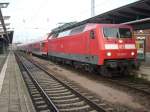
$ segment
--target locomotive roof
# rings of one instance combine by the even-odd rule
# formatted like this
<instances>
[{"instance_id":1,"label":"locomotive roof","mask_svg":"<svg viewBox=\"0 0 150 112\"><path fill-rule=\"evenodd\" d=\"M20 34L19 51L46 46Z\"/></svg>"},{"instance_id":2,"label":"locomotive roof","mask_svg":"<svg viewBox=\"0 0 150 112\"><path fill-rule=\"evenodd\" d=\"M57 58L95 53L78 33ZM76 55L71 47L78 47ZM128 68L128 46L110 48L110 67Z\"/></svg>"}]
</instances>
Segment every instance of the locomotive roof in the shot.
<instances>
[{"instance_id":1,"label":"locomotive roof","mask_svg":"<svg viewBox=\"0 0 150 112\"><path fill-rule=\"evenodd\" d=\"M102 23L85 23L87 24L76 25L76 24L72 26L73 25L66 27L61 27L58 29L53 30L51 34L57 33L70 29L81 26L82 25L95 25L93 26L100 24L102 26L108 26L112 27L117 26L122 27L120 26L128 27L132 27L130 25L122 24L108 24L104 23L106 24Z\"/></svg>"}]
</instances>

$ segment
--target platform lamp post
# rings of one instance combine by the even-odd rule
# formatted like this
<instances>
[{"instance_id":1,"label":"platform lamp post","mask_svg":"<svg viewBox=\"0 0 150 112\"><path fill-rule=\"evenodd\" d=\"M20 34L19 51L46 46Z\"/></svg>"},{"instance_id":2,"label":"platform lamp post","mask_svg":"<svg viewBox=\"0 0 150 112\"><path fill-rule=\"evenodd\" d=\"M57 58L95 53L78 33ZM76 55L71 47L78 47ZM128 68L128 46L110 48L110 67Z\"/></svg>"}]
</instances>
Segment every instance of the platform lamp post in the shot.
<instances>
[{"instance_id":1,"label":"platform lamp post","mask_svg":"<svg viewBox=\"0 0 150 112\"><path fill-rule=\"evenodd\" d=\"M95 15L95 0L91 0L91 17L94 17Z\"/></svg>"},{"instance_id":2,"label":"platform lamp post","mask_svg":"<svg viewBox=\"0 0 150 112\"><path fill-rule=\"evenodd\" d=\"M5 24L3 16L1 9L2 8L7 8L9 4L10 3L0 3L0 18L1 24L3 28L4 32L6 35L8 42L9 44L9 38Z\"/></svg>"}]
</instances>

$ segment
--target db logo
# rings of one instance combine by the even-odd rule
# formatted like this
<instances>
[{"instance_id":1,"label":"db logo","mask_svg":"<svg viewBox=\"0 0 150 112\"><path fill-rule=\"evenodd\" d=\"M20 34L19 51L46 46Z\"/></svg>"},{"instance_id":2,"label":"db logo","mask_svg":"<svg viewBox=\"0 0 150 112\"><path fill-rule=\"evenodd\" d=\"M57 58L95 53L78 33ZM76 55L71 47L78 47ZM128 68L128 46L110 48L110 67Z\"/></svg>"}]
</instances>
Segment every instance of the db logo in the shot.
<instances>
[{"instance_id":1,"label":"db logo","mask_svg":"<svg viewBox=\"0 0 150 112\"><path fill-rule=\"evenodd\" d=\"M119 49L124 49L126 47L122 44L120 44L118 45Z\"/></svg>"}]
</instances>

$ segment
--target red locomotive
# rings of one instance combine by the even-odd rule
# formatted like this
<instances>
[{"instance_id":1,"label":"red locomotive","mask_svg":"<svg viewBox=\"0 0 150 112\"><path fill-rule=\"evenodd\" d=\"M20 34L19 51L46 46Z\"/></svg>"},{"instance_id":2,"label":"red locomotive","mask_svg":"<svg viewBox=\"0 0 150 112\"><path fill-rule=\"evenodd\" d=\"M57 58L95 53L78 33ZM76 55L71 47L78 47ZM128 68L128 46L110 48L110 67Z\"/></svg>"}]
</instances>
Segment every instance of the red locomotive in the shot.
<instances>
[{"instance_id":1,"label":"red locomotive","mask_svg":"<svg viewBox=\"0 0 150 112\"><path fill-rule=\"evenodd\" d=\"M46 50L48 49L47 53L49 58L63 62L73 64L76 68L80 67L84 67L86 69L90 71L94 69L97 69L102 75L109 76L113 75L117 73L122 74L127 73L127 72L134 64L136 60L137 52L135 45L135 40L132 36L132 27L127 25L113 24L99 24L89 23L83 25L66 30L58 32L52 32L48 39L48 43L44 46Z\"/></svg>"},{"instance_id":2,"label":"red locomotive","mask_svg":"<svg viewBox=\"0 0 150 112\"><path fill-rule=\"evenodd\" d=\"M89 69L98 68L101 74L110 75L108 71L111 70L111 72L118 72L123 73L127 70L129 69L129 65L135 64L134 63L137 54L135 44L135 39L132 38L132 29L131 27L126 25L106 24L86 24L74 28L57 33L52 34L50 38L48 40L48 56L53 57L60 58L64 61L69 61L75 65L76 66L84 65L87 69Z\"/></svg>"}]
</instances>

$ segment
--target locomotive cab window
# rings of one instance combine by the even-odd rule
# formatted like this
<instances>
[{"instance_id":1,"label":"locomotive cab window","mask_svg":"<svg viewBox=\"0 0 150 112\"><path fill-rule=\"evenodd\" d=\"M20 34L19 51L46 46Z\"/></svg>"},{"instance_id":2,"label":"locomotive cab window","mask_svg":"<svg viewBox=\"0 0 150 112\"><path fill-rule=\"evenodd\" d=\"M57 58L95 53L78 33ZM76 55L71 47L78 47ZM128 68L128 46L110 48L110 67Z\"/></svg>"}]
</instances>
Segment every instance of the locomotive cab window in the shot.
<instances>
[{"instance_id":1,"label":"locomotive cab window","mask_svg":"<svg viewBox=\"0 0 150 112\"><path fill-rule=\"evenodd\" d=\"M103 28L104 37L111 38L131 38L132 36L131 30L128 28L115 28L105 27L107 28Z\"/></svg>"},{"instance_id":2,"label":"locomotive cab window","mask_svg":"<svg viewBox=\"0 0 150 112\"><path fill-rule=\"evenodd\" d=\"M115 38L119 37L119 33L117 28L111 28L105 27L107 28L103 28L104 37L110 38L114 37Z\"/></svg>"},{"instance_id":3,"label":"locomotive cab window","mask_svg":"<svg viewBox=\"0 0 150 112\"><path fill-rule=\"evenodd\" d=\"M131 30L127 28L119 28L120 38L131 38L132 36Z\"/></svg>"}]
</instances>

